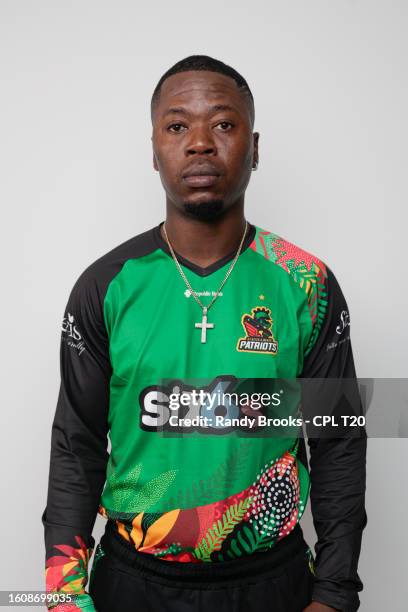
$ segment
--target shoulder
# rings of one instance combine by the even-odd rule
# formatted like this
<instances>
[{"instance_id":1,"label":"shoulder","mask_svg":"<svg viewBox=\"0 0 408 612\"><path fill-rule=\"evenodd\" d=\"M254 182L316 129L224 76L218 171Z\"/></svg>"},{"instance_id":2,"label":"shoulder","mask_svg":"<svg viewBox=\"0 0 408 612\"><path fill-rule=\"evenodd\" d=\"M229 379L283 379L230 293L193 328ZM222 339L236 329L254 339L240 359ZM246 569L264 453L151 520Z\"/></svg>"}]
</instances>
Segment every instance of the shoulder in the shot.
<instances>
[{"instance_id":1,"label":"shoulder","mask_svg":"<svg viewBox=\"0 0 408 612\"><path fill-rule=\"evenodd\" d=\"M310 319L312 336L312 344L321 329L327 314L330 289L334 275L325 261L319 256L307 249L283 236L256 225L256 231L251 248L280 269L288 275L288 281L297 286L304 296L304 302L307 307Z\"/></svg>"},{"instance_id":2,"label":"shoulder","mask_svg":"<svg viewBox=\"0 0 408 612\"><path fill-rule=\"evenodd\" d=\"M286 272L293 281L311 297L315 293L316 283L323 283L328 276L328 267L324 261L318 256L306 249L282 236L256 225L256 230L253 242L252 241L251 248L260 255Z\"/></svg>"},{"instance_id":3,"label":"shoulder","mask_svg":"<svg viewBox=\"0 0 408 612\"><path fill-rule=\"evenodd\" d=\"M118 245L101 256L88 265L77 278L69 293L65 308L63 322L63 333L67 330L68 325L70 330L75 324L82 335L87 338L87 343L91 342L90 338L105 337L104 304L106 293L111 282L121 270L128 260L138 258L148 254L156 248L152 229L134 236Z\"/></svg>"},{"instance_id":4,"label":"shoulder","mask_svg":"<svg viewBox=\"0 0 408 612\"><path fill-rule=\"evenodd\" d=\"M325 338L330 333L333 327L338 335L345 327L350 325L350 315L348 305L338 280L332 268L319 256L282 236L260 227L256 226L256 231L251 248L265 258L285 272L291 280L303 292L309 326L308 340L305 354L307 355L316 343L319 337Z\"/></svg>"},{"instance_id":5,"label":"shoulder","mask_svg":"<svg viewBox=\"0 0 408 612\"><path fill-rule=\"evenodd\" d=\"M89 264L82 272L77 279L72 290L72 294L88 295L92 298L97 300L101 303L109 285L113 279L121 270L127 261L145 256L154 251L157 247L154 237L154 227L128 239L110 250Z\"/></svg>"}]
</instances>

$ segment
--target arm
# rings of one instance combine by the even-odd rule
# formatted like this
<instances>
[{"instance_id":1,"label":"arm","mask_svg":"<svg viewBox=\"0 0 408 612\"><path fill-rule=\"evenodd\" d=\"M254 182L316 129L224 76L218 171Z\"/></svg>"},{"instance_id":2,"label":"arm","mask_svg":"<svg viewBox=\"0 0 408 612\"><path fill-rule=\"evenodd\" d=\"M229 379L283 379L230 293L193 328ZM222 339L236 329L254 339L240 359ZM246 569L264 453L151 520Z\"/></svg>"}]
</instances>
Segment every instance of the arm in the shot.
<instances>
[{"instance_id":1,"label":"arm","mask_svg":"<svg viewBox=\"0 0 408 612\"><path fill-rule=\"evenodd\" d=\"M77 281L70 295L63 320L60 349L61 382L54 420L52 426L50 464L47 503L41 519L44 527L46 562L46 592L72 595L72 603L48 608L56 611L73 612L80 610L93 611L94 607L90 595L85 591L88 575L88 565L95 543L92 534L102 490L105 482L106 466L108 458L107 445L110 368L108 341L103 319L103 303L96 282L86 270Z\"/></svg>"},{"instance_id":2,"label":"arm","mask_svg":"<svg viewBox=\"0 0 408 612\"><path fill-rule=\"evenodd\" d=\"M317 535L314 589L312 600L345 612L354 612L360 607L358 593L364 588L357 572L363 530L367 522L365 507L366 461L367 436L365 428L348 426L337 429L342 437L327 437L327 433L314 438L315 431L310 424L307 429L310 452L311 506L314 524ZM328 267L325 282L327 309L320 331L312 347L307 348L301 378L335 379L320 387L312 385L313 392L305 393L305 412L310 411L309 418L312 414L363 415L351 346L348 307L337 280ZM319 609L311 605L307 610Z\"/></svg>"}]
</instances>

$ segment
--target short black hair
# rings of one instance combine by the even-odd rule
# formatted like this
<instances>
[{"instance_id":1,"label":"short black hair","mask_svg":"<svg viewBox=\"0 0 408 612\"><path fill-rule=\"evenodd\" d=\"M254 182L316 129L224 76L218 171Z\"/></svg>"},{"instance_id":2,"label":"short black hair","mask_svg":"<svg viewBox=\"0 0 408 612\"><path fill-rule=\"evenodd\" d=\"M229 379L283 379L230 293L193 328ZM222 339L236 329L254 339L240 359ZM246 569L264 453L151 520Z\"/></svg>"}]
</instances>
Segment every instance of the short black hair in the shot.
<instances>
[{"instance_id":1,"label":"short black hair","mask_svg":"<svg viewBox=\"0 0 408 612\"><path fill-rule=\"evenodd\" d=\"M246 80L235 69L221 61L206 55L190 55L175 64L164 73L158 82L154 90L151 101L151 115L153 115L153 110L155 105L159 98L162 84L170 76L181 72L190 71L208 71L217 72L234 79L239 89L247 96L249 106L252 125L254 124L255 117L254 98Z\"/></svg>"}]
</instances>

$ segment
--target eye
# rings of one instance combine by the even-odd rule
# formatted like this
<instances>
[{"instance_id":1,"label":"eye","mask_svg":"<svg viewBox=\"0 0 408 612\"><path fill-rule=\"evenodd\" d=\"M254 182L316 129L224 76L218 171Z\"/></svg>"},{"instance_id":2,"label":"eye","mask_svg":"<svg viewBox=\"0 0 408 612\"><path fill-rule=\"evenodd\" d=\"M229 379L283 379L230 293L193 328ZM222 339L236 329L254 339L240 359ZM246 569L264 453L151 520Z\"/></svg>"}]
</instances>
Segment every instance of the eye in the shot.
<instances>
[{"instance_id":1,"label":"eye","mask_svg":"<svg viewBox=\"0 0 408 612\"><path fill-rule=\"evenodd\" d=\"M221 131L227 131L233 127L233 124L227 121L223 121L218 124L218 126L222 126Z\"/></svg>"},{"instance_id":2,"label":"eye","mask_svg":"<svg viewBox=\"0 0 408 612\"><path fill-rule=\"evenodd\" d=\"M171 131L175 133L179 133L183 130L179 129L175 129L176 128L182 128L186 127L184 126L180 123L174 123L167 127L168 131ZM172 129L173 127L174 129Z\"/></svg>"}]
</instances>

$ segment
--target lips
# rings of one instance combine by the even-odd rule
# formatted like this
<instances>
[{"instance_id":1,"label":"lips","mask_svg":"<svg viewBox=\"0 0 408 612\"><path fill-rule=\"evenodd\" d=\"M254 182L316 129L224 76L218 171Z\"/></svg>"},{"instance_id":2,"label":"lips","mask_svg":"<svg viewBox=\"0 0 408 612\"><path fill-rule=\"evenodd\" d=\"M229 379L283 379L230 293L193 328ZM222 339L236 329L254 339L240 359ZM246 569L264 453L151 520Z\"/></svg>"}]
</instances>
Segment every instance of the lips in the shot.
<instances>
[{"instance_id":1,"label":"lips","mask_svg":"<svg viewBox=\"0 0 408 612\"><path fill-rule=\"evenodd\" d=\"M219 172L213 164L207 163L195 164L186 169L183 173L182 177L184 182L188 184L191 187L206 187L211 186L216 183L220 176Z\"/></svg>"},{"instance_id":2,"label":"lips","mask_svg":"<svg viewBox=\"0 0 408 612\"><path fill-rule=\"evenodd\" d=\"M191 187L206 187L211 186L215 184L220 177L217 175L192 175L186 176L183 180Z\"/></svg>"}]
</instances>

